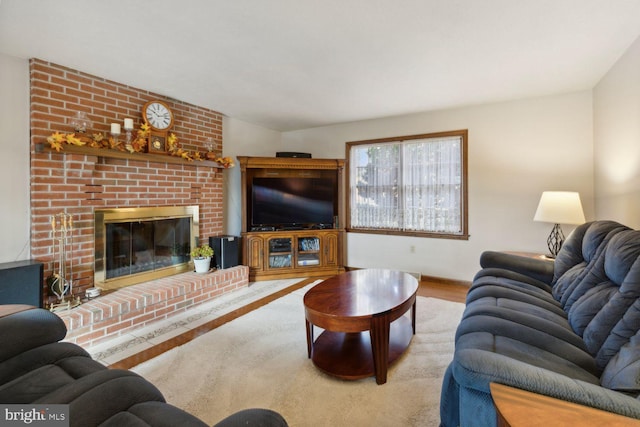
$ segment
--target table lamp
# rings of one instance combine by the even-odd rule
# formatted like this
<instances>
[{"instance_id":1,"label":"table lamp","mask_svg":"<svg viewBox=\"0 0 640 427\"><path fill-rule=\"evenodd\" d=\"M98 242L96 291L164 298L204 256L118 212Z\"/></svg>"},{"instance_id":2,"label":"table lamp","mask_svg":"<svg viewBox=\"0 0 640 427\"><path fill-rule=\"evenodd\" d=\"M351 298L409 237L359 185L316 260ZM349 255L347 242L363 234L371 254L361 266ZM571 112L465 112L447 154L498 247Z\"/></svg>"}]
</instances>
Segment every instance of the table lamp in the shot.
<instances>
[{"instance_id":1,"label":"table lamp","mask_svg":"<svg viewBox=\"0 0 640 427\"><path fill-rule=\"evenodd\" d=\"M553 223L553 228L547 240L551 258L555 258L561 248L564 241L564 236L560 224L583 224L585 220L579 194L578 192L554 191L546 191L542 193L533 221Z\"/></svg>"}]
</instances>

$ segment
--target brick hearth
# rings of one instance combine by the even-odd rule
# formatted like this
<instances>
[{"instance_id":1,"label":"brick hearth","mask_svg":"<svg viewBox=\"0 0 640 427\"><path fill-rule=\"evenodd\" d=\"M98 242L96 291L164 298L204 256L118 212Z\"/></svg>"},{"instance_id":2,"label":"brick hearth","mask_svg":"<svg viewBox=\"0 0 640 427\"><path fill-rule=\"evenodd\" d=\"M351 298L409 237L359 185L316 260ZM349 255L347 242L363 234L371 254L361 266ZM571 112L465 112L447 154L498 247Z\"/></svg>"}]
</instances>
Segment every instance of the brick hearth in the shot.
<instances>
[{"instance_id":1,"label":"brick hearth","mask_svg":"<svg viewBox=\"0 0 640 427\"><path fill-rule=\"evenodd\" d=\"M67 326L69 332L64 340L87 346L118 336L147 325L151 322L164 319L236 289L248 285L248 266L238 266L205 274L185 273L126 287L89 301L71 310L57 312Z\"/></svg>"}]
</instances>

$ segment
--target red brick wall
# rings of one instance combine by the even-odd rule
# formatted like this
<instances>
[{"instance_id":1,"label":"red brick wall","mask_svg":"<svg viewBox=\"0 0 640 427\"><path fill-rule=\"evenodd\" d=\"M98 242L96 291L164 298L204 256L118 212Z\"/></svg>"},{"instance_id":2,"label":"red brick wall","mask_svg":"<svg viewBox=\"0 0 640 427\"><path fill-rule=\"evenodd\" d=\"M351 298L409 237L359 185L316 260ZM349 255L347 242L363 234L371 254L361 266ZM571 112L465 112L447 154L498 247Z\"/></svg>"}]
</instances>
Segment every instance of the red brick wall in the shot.
<instances>
[{"instance_id":1,"label":"red brick wall","mask_svg":"<svg viewBox=\"0 0 640 427\"><path fill-rule=\"evenodd\" d=\"M45 279L57 265L53 257L50 217L61 212L72 214L74 222L73 266L74 294L84 295L85 289L93 286L94 250L93 211L97 208L191 205L200 206L200 238L222 233L223 215L222 170L197 164L179 165L136 160L104 158L97 155L66 154L36 151L36 144L46 143L46 138L54 132L74 132L67 120L79 111L85 112L93 122L93 128L88 132L108 134L111 122L123 124L124 118L133 118L136 130L142 122L141 109L147 101L157 99L165 101L174 111L174 131L184 149L205 151L205 143L210 138L214 141L214 153L222 154L222 115L217 112L37 59L31 59L30 64L31 102L31 250L33 258L45 263ZM45 301L52 300L45 285Z\"/></svg>"}]
</instances>

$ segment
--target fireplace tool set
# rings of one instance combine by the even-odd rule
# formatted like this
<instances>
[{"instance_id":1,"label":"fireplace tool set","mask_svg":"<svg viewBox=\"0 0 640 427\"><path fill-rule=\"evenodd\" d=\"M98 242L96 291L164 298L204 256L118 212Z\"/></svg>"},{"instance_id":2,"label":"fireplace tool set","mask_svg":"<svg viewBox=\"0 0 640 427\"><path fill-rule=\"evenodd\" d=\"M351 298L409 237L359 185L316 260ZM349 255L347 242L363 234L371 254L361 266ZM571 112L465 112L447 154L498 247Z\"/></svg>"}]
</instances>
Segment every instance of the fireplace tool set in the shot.
<instances>
[{"instance_id":1,"label":"fireplace tool set","mask_svg":"<svg viewBox=\"0 0 640 427\"><path fill-rule=\"evenodd\" d=\"M60 213L51 217L51 221L53 246L53 255L54 263L57 257L58 261L57 270L54 264L52 275L47 280L49 288L57 297L58 301L50 304L50 311L56 311L69 309L80 305L80 297L72 298L73 280L73 220L71 215L66 213ZM67 252L70 257L69 266L69 272L67 275Z\"/></svg>"}]
</instances>

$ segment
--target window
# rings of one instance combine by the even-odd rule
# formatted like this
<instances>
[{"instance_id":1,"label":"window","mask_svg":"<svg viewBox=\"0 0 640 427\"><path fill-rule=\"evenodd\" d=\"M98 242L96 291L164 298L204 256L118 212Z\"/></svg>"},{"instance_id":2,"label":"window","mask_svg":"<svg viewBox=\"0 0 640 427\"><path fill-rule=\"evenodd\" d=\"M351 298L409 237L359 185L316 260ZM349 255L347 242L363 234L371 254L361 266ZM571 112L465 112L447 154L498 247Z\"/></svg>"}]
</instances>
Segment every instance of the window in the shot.
<instances>
[{"instance_id":1,"label":"window","mask_svg":"<svg viewBox=\"0 0 640 427\"><path fill-rule=\"evenodd\" d=\"M349 182L348 195L347 230L353 232L362 232L426 236L459 239L468 239L467 198L467 130L352 142L347 142L347 159Z\"/></svg>"}]
</instances>

